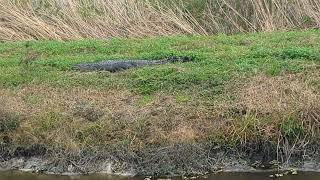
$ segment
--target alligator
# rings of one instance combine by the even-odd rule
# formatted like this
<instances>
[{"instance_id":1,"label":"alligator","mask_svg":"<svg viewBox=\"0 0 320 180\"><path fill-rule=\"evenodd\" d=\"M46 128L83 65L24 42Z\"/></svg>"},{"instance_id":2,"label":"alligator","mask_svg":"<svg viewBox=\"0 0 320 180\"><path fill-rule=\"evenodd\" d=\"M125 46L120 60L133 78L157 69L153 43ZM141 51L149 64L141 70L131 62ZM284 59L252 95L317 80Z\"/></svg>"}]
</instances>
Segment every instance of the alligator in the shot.
<instances>
[{"instance_id":1,"label":"alligator","mask_svg":"<svg viewBox=\"0 0 320 180\"><path fill-rule=\"evenodd\" d=\"M181 62L181 63L193 61L193 57L181 56L171 56L163 59L157 60L107 60L99 62L93 63L85 63L77 64L72 67L72 69L80 71L87 71L85 72L92 71L108 71L113 73L116 72L126 70L131 68L147 66L156 65L160 65L170 63Z\"/></svg>"}]
</instances>

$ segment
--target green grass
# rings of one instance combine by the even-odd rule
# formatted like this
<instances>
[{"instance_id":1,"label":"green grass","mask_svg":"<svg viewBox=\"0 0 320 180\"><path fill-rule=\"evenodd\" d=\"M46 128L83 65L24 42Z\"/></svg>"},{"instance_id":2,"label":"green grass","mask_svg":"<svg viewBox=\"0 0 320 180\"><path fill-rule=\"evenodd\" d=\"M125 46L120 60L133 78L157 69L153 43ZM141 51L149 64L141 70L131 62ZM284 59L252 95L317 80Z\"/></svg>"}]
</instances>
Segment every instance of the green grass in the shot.
<instances>
[{"instance_id":1,"label":"green grass","mask_svg":"<svg viewBox=\"0 0 320 180\"><path fill-rule=\"evenodd\" d=\"M86 40L60 42L55 41L4 42L0 44L0 93L6 92L4 103L23 117L21 122L24 126L10 134L16 143L30 143L30 139L39 142L63 145L72 149L76 147L90 147L125 144L138 149L151 145L166 145L184 140L188 142L198 142L213 141L220 142L243 141L249 138L267 136L271 127L270 139L275 139L277 131L290 138L303 130L304 126L310 126L317 128L319 124L306 124L300 114L305 111L304 107L292 105L291 109L267 112L262 109L250 109L248 102L240 100L238 89L244 88L248 82L254 81L257 86L265 82L255 82L255 78L261 76L284 83L281 77L295 77L289 83L301 80L311 87L312 91L308 89L308 93L319 95L320 31L316 30L303 31L245 34L228 36L222 35L204 37L200 36L185 36L136 39ZM152 60L172 55L193 56L195 61L186 63L178 63L132 69L118 73L100 72L83 73L72 70L71 65L83 62L93 62L109 59L143 59ZM102 112L101 116L95 116L94 122L89 122L79 116L74 116L74 110L81 101L90 104L90 112ZM310 106L318 113L319 102ZM107 96L105 92L112 93L108 99L101 101L99 99ZM89 94L81 94L77 89L87 90ZM189 126L195 128L194 132L186 132ZM126 92L130 95L121 96L120 92ZM216 126L215 122L222 119L222 123ZM19 102L24 105L11 104L9 102ZM183 132L181 136L175 134L176 131ZM297 92L304 91L299 85ZM36 93L27 88L35 88ZM28 111L23 111L24 107L29 107ZM45 89L38 90L39 86ZM297 121L302 123L295 125Z\"/></svg>"},{"instance_id":2,"label":"green grass","mask_svg":"<svg viewBox=\"0 0 320 180\"><path fill-rule=\"evenodd\" d=\"M306 66L320 61L320 54L319 31L310 31L301 32L280 32L271 34L265 33L260 33L248 35L241 35L227 36L223 35L208 37L181 37L134 39L116 39L107 41L91 40L61 42L55 41L37 41L10 43L0 43L0 85L4 87L16 87L27 84L38 84L47 83L54 86L67 87L81 86L97 88L104 88L114 84L126 87L138 93L145 94L150 94L160 91L182 91L196 87L205 93L211 90L210 94L216 94L231 77L249 75L264 72L268 75L277 75L282 72L295 73L301 72ZM103 73L83 74L69 70L71 65L82 62L93 62L108 59L157 59L171 55L188 55L196 57L195 62L183 64L171 64L158 67L147 67L140 69L136 69L117 74ZM26 64L26 57L30 51L34 54L31 61ZM313 37L312 42L304 42Z\"/></svg>"}]
</instances>

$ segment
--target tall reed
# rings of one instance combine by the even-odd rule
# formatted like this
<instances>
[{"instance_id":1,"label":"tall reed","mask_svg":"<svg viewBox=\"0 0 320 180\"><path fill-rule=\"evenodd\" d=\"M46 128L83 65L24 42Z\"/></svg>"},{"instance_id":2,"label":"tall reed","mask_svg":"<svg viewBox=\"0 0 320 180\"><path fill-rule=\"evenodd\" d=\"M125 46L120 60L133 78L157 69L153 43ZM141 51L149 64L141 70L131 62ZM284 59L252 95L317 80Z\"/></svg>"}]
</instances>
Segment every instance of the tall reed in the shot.
<instances>
[{"instance_id":1,"label":"tall reed","mask_svg":"<svg viewBox=\"0 0 320 180\"><path fill-rule=\"evenodd\" d=\"M42 39L49 39L64 40L88 38L135 37L158 36L165 36L186 34L195 35L207 35L217 33L228 33L285 30L314 27L320 27L320 0L190 0L186 1L178 0L171 1L149 0L0 0L0 40L13 41L19 40Z\"/></svg>"}]
</instances>

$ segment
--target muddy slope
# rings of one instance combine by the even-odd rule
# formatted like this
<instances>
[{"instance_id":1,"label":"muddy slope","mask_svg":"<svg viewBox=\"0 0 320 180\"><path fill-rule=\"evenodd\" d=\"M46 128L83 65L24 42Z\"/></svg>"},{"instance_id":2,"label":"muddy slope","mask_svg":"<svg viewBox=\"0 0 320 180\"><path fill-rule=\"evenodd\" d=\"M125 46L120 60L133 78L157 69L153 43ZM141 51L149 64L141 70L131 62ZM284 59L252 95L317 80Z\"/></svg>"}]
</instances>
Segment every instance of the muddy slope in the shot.
<instances>
[{"instance_id":1,"label":"muddy slope","mask_svg":"<svg viewBox=\"0 0 320 180\"><path fill-rule=\"evenodd\" d=\"M16 147L14 151L10 151L7 147L1 146L1 157L0 168L3 170L9 170L16 169L30 171L39 173L58 174L80 174L103 173L111 174L132 175L172 176L183 175L193 175L213 173L219 171L254 171L295 168L300 170L309 171L320 171L319 153L318 148L310 146L308 151L304 154L298 153L292 153L290 159L285 159L285 153L275 151L271 144L264 144L260 142L253 143L234 149L211 144L193 144L195 145L182 144L170 147L156 148L150 148L142 152L128 152L126 148L120 149L111 153L83 151L78 153L71 153L52 151L41 145L34 145L27 147Z\"/></svg>"}]
</instances>

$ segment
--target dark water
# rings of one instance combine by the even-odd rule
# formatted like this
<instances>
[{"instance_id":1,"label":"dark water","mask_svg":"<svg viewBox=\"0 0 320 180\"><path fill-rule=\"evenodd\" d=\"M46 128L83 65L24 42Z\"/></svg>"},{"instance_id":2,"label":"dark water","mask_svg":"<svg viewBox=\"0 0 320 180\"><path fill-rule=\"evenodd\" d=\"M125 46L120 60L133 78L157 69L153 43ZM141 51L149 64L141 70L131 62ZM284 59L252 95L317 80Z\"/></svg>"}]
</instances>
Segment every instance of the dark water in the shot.
<instances>
[{"instance_id":1,"label":"dark water","mask_svg":"<svg viewBox=\"0 0 320 180\"><path fill-rule=\"evenodd\" d=\"M124 177L110 176L102 175L82 176L64 176L42 175L38 175L30 173L16 172L0 172L0 180L144 180L144 177ZM204 177L196 178L196 180L272 180L273 178L268 177L273 173L221 173L221 174L209 176L210 177ZM320 180L320 173L300 173L297 175L288 175L275 179L280 180ZM178 180L183 178L175 178Z\"/></svg>"}]
</instances>

